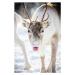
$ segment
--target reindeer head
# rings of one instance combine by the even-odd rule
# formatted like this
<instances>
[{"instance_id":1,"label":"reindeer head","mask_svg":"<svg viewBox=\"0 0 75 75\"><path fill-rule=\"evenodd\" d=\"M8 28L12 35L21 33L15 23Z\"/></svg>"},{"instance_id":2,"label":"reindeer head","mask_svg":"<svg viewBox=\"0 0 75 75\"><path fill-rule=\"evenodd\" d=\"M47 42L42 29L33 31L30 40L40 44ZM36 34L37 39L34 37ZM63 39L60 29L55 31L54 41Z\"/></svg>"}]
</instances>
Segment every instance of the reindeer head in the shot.
<instances>
[{"instance_id":1,"label":"reindeer head","mask_svg":"<svg viewBox=\"0 0 75 75\"><path fill-rule=\"evenodd\" d=\"M28 18L25 18L24 15L24 10L23 13L23 18L25 19L29 19L30 21L30 23L26 21L25 20L26 24L24 26L28 29L29 39L33 48L34 51L40 50L39 49L42 43L44 33L44 29L48 27L50 25L48 21L47 23L47 21L49 17L49 13L47 19L45 20L43 20L47 9L47 5L46 3L46 8L42 18L41 21L37 21L38 15L35 21L31 21L31 20L25 6L24 7L24 3L23 6L28 16ZM45 21L46 21L46 22L45 23Z\"/></svg>"}]
</instances>

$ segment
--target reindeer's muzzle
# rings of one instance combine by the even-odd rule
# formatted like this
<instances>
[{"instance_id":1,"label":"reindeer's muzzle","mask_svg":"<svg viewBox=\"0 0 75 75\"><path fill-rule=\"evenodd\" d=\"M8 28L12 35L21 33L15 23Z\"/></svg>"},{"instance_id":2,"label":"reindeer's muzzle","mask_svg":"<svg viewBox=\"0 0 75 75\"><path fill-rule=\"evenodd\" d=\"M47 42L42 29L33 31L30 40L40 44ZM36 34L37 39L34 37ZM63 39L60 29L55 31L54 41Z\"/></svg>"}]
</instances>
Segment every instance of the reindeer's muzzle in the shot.
<instances>
[{"instance_id":1,"label":"reindeer's muzzle","mask_svg":"<svg viewBox=\"0 0 75 75\"><path fill-rule=\"evenodd\" d=\"M33 47L34 52L35 51L38 51L38 47Z\"/></svg>"},{"instance_id":2,"label":"reindeer's muzzle","mask_svg":"<svg viewBox=\"0 0 75 75\"><path fill-rule=\"evenodd\" d=\"M32 46L34 51L38 51L39 49L40 42L36 41L32 43Z\"/></svg>"}]
</instances>

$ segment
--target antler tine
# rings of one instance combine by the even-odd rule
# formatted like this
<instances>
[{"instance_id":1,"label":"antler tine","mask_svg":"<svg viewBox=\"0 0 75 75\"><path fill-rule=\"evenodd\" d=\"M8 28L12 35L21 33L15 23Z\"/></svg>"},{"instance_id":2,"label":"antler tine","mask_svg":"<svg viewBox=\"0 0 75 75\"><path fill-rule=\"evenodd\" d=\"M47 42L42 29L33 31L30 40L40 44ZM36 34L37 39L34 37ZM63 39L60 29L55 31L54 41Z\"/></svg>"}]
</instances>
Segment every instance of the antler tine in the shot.
<instances>
[{"instance_id":1,"label":"antler tine","mask_svg":"<svg viewBox=\"0 0 75 75\"><path fill-rule=\"evenodd\" d=\"M23 17L24 19L28 19L30 18L25 18L24 15L24 9L23 11Z\"/></svg>"},{"instance_id":2,"label":"antler tine","mask_svg":"<svg viewBox=\"0 0 75 75\"><path fill-rule=\"evenodd\" d=\"M41 22L47 21L49 17L49 14L47 12L48 16L47 19L46 19Z\"/></svg>"},{"instance_id":3,"label":"antler tine","mask_svg":"<svg viewBox=\"0 0 75 75\"><path fill-rule=\"evenodd\" d=\"M24 19L29 19L31 23L31 20L27 11L26 6L25 7L23 2L23 6L27 14L28 18L25 18L24 15L24 9L23 11L23 15Z\"/></svg>"},{"instance_id":4,"label":"antler tine","mask_svg":"<svg viewBox=\"0 0 75 75\"><path fill-rule=\"evenodd\" d=\"M36 22L38 17L37 15L35 22Z\"/></svg>"},{"instance_id":5,"label":"antler tine","mask_svg":"<svg viewBox=\"0 0 75 75\"><path fill-rule=\"evenodd\" d=\"M48 13L48 18L47 19L43 21L45 14L47 10L47 3L44 4L46 4L46 8L42 18L41 21L41 23L47 20L48 20L49 16L49 15Z\"/></svg>"}]
</instances>

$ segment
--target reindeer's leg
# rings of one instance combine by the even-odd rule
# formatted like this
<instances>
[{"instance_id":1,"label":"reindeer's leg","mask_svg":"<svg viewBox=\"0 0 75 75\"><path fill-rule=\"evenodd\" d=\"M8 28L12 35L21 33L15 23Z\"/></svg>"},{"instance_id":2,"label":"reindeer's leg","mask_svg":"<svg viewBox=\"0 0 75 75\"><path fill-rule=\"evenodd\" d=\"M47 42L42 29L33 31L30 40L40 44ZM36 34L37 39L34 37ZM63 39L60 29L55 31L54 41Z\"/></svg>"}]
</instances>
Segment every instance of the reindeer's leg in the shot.
<instances>
[{"instance_id":1,"label":"reindeer's leg","mask_svg":"<svg viewBox=\"0 0 75 75\"><path fill-rule=\"evenodd\" d=\"M51 61L48 67L47 72L52 73L52 61Z\"/></svg>"},{"instance_id":2,"label":"reindeer's leg","mask_svg":"<svg viewBox=\"0 0 75 75\"><path fill-rule=\"evenodd\" d=\"M51 40L51 46L52 50L51 55L51 63L50 63L47 71L50 72L52 71L54 74L56 72L55 68L56 56L57 49L58 43L58 35L57 34L53 35L53 36Z\"/></svg>"},{"instance_id":3,"label":"reindeer's leg","mask_svg":"<svg viewBox=\"0 0 75 75\"><path fill-rule=\"evenodd\" d=\"M45 62L44 64L45 56L45 51L44 53L45 49L45 45L42 45L39 51L40 56L41 60L41 66L42 64L41 69L41 73L45 73L46 72L45 67Z\"/></svg>"},{"instance_id":4,"label":"reindeer's leg","mask_svg":"<svg viewBox=\"0 0 75 75\"><path fill-rule=\"evenodd\" d=\"M41 73L45 73L46 72L45 67L45 63L44 62L45 56L41 56L41 65L42 63Z\"/></svg>"},{"instance_id":5,"label":"reindeer's leg","mask_svg":"<svg viewBox=\"0 0 75 75\"><path fill-rule=\"evenodd\" d=\"M26 53L25 46L24 42L20 40L20 39L16 33L15 38L15 43L19 45L21 48L23 52L24 56L25 64L25 68L26 70L30 69L30 66L28 62Z\"/></svg>"}]
</instances>

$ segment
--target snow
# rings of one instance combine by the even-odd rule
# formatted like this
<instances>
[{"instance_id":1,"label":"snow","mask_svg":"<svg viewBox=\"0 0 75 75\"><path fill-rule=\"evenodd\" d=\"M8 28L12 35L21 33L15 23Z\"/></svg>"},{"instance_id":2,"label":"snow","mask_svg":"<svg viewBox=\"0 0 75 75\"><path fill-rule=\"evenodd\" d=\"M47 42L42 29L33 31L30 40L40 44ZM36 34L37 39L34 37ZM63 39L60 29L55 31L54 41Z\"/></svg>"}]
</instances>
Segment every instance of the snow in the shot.
<instances>
[{"instance_id":1,"label":"snow","mask_svg":"<svg viewBox=\"0 0 75 75\"><path fill-rule=\"evenodd\" d=\"M29 62L31 66L32 67L28 70L24 70L24 68L25 66L23 53L21 49L18 45L15 44L14 47L14 72L17 73L40 73L41 69L41 63L40 56L36 53L38 52L33 51L29 41L28 36L27 29L24 29L26 28L19 26L21 27L18 27L17 33L21 40L23 40L25 43L26 50ZM61 72L61 42L59 42L57 53L56 60L56 72L59 73ZM45 65L46 69L47 69L50 62L51 54L50 46L48 45L46 46L45 57Z\"/></svg>"}]
</instances>

